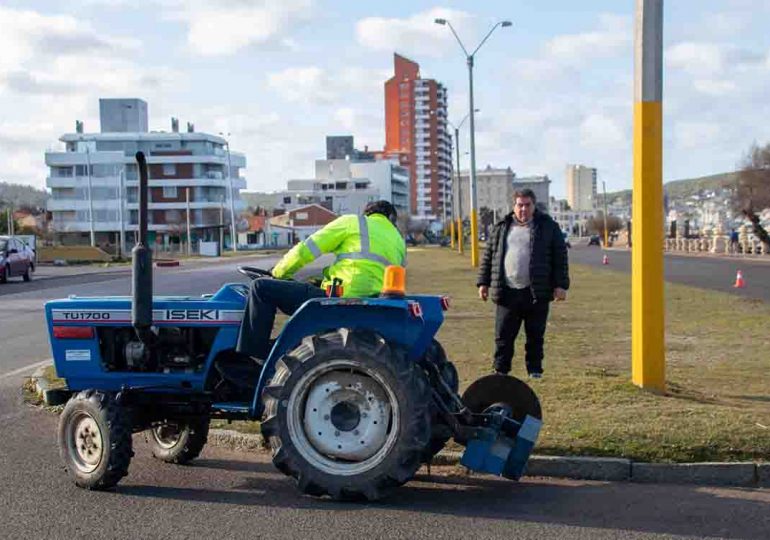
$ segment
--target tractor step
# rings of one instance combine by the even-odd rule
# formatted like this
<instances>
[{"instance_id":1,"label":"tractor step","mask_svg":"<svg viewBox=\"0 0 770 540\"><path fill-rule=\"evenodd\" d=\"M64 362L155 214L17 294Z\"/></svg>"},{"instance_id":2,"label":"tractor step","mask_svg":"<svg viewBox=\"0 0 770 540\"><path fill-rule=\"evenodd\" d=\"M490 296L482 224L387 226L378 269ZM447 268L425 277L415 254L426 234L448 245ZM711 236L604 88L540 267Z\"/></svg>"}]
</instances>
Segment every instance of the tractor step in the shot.
<instances>
[{"instance_id":1,"label":"tractor step","mask_svg":"<svg viewBox=\"0 0 770 540\"><path fill-rule=\"evenodd\" d=\"M229 414L242 414L249 415L251 404L244 402L234 402L230 403L215 403L211 405L212 412L219 412Z\"/></svg>"}]
</instances>

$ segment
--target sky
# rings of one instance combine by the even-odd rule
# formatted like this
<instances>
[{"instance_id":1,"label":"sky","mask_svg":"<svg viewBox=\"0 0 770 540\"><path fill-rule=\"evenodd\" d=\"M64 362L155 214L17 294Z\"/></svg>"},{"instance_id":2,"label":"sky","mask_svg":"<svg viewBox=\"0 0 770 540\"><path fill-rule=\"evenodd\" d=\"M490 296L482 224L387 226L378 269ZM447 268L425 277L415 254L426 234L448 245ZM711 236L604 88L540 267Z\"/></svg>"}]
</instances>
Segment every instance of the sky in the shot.
<instances>
[{"instance_id":1,"label":"sky","mask_svg":"<svg viewBox=\"0 0 770 540\"><path fill-rule=\"evenodd\" d=\"M98 102L99 97L137 97L148 101L150 130L170 130L170 117L194 123L197 131L228 134L232 149L246 154L248 190L281 190L290 178L313 178L315 159L325 158L325 135L353 134L358 148L381 149L384 143L384 82L391 76L394 51L420 63L422 77L438 79L448 87L450 121L459 122L468 111L468 81L464 55L448 28L432 23L437 16L450 20L468 49L473 49L496 21L511 20L512 27L497 29L476 55L475 78L477 166L512 167L518 176L547 174L552 180L551 195L565 196L564 174L568 162L596 167L609 192L632 187L632 148L634 0L499 0L426 2L419 0L360 1L342 0L112 0L26 1L3 0L0 13L0 181L45 186L44 151L63 148L59 136L74 131L75 119L84 120L86 132L99 131ZM770 143L770 34L765 27L770 15L770 0L667 0L664 13L664 181L733 171L750 145ZM462 168L468 168L468 131L466 122L460 137Z\"/></svg>"}]
</instances>

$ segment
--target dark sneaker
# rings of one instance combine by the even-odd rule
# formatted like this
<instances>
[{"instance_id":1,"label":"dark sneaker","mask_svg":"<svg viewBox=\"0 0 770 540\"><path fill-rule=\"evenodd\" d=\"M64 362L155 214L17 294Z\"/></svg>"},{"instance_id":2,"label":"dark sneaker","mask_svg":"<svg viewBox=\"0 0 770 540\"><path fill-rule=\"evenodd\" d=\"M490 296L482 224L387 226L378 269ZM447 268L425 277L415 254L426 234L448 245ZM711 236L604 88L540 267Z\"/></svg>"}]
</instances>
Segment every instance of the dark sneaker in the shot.
<instances>
[{"instance_id":1,"label":"dark sneaker","mask_svg":"<svg viewBox=\"0 0 770 540\"><path fill-rule=\"evenodd\" d=\"M543 375L543 373L541 372L532 372L528 374L528 375L530 379L542 379Z\"/></svg>"}]
</instances>

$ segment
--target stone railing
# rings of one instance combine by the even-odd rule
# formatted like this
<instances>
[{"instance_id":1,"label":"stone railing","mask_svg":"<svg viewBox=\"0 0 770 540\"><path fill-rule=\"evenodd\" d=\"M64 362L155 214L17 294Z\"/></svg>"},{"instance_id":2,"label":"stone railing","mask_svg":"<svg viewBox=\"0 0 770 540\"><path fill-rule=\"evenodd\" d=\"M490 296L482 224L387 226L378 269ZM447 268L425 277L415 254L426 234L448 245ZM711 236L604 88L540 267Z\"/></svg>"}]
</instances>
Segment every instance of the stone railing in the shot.
<instances>
[{"instance_id":1,"label":"stone railing","mask_svg":"<svg viewBox=\"0 0 770 540\"><path fill-rule=\"evenodd\" d=\"M724 254L769 255L765 245L753 236L750 236L744 231L739 232L739 238L737 244L731 244L729 235L718 232L713 234L708 231L704 235L698 238L687 238L681 237L664 239L664 250L671 252L700 253Z\"/></svg>"}]
</instances>

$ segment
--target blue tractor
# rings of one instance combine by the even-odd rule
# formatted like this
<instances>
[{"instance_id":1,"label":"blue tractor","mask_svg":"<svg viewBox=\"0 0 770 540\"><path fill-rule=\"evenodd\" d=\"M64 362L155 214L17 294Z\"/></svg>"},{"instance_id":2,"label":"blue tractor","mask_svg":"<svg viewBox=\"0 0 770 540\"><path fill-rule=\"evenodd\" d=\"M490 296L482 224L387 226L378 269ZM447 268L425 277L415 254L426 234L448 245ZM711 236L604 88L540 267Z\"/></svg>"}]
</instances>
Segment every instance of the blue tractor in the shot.
<instances>
[{"instance_id":1,"label":"blue tractor","mask_svg":"<svg viewBox=\"0 0 770 540\"><path fill-rule=\"evenodd\" d=\"M216 293L199 297L152 297L152 259L147 244L147 168L143 153L136 155L140 173L138 242L133 251L132 297L71 297L46 303L47 324L56 373L67 382L67 390L49 396L51 402L66 403L57 428L60 455L74 484L87 489L110 489L128 473L134 433L144 431L155 458L178 465L195 459L206 444L210 419L261 421L261 430L278 469L295 480L302 493L339 499L378 499L408 480L452 438L467 447L461 461L468 468L519 479L540 430L541 412L537 397L525 383L512 377L491 374L476 381L459 397L457 372L435 337L449 306L446 296L406 295L398 285L373 298L343 298L335 296L307 301L284 326L263 365L237 354L234 349L249 287L242 283L227 283ZM243 266L239 270L252 279L271 279L268 271Z\"/></svg>"}]
</instances>

